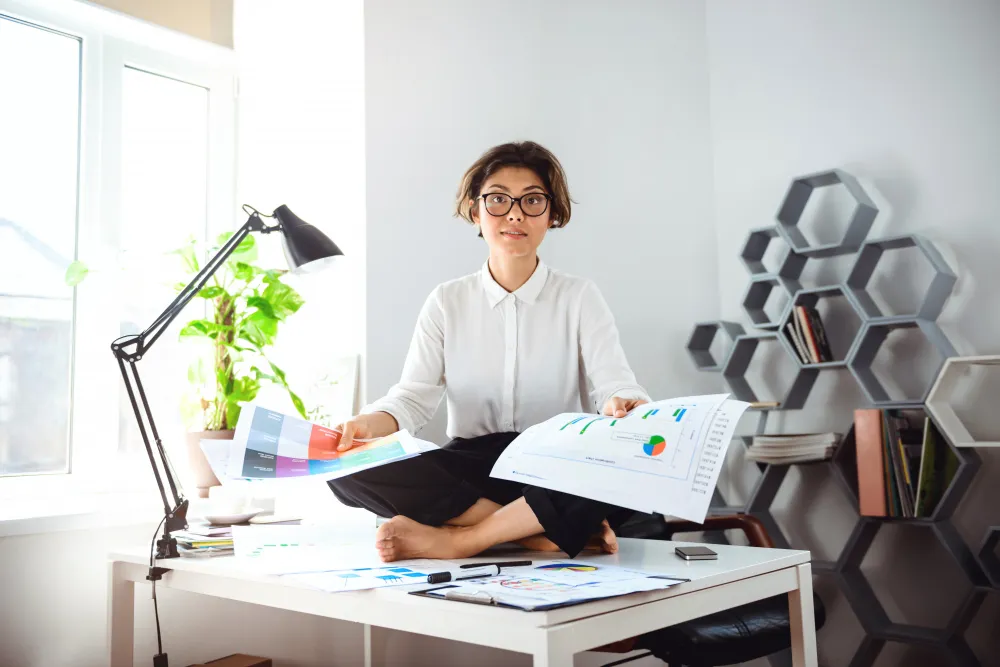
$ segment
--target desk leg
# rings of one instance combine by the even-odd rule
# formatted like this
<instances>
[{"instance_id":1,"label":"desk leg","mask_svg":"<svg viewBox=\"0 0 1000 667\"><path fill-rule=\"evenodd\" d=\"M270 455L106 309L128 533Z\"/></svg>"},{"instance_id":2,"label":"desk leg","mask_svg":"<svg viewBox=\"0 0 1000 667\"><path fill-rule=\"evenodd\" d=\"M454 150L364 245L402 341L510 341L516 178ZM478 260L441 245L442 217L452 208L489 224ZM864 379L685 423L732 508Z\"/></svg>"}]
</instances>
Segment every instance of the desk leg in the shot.
<instances>
[{"instance_id":1,"label":"desk leg","mask_svg":"<svg viewBox=\"0 0 1000 667\"><path fill-rule=\"evenodd\" d=\"M364 667L373 667L372 648L372 626L369 624L363 624L364 658Z\"/></svg>"},{"instance_id":2,"label":"desk leg","mask_svg":"<svg viewBox=\"0 0 1000 667\"><path fill-rule=\"evenodd\" d=\"M807 563L797 567L798 579L798 589L788 592L789 602L792 658L794 667L817 667L818 663L817 652L812 584L811 565Z\"/></svg>"},{"instance_id":3,"label":"desk leg","mask_svg":"<svg viewBox=\"0 0 1000 667\"><path fill-rule=\"evenodd\" d=\"M551 645L547 645L539 651L534 654L533 667L573 667L574 660L572 654L560 653L554 649Z\"/></svg>"},{"instance_id":4,"label":"desk leg","mask_svg":"<svg viewBox=\"0 0 1000 667\"><path fill-rule=\"evenodd\" d=\"M109 565L108 635L109 660L110 667L133 667L134 625L134 582L126 578L124 572L124 563L112 561Z\"/></svg>"}]
</instances>

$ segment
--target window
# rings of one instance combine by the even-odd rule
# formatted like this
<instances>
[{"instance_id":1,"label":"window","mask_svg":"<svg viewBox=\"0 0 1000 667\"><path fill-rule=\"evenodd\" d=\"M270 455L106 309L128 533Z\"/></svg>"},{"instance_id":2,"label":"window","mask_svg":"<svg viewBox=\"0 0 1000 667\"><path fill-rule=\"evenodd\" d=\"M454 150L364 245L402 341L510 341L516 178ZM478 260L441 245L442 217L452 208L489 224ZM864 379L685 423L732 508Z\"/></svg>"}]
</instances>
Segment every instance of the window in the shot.
<instances>
[{"instance_id":1,"label":"window","mask_svg":"<svg viewBox=\"0 0 1000 667\"><path fill-rule=\"evenodd\" d=\"M36 473L64 473L69 470L70 406L74 311L74 291L65 285L63 276L75 253L77 228L81 44L78 38L0 16L0 96L9 102L0 105L0 476Z\"/></svg>"},{"instance_id":2,"label":"window","mask_svg":"<svg viewBox=\"0 0 1000 667\"><path fill-rule=\"evenodd\" d=\"M93 491L149 487L149 466L109 343L121 335L144 329L174 297L172 286L186 279L170 252L191 236L200 241L236 227L238 212L235 200L235 59L231 51L84 3L67 0L0 0L0 219L0 495L24 485L80 481ZM174 459L184 454L178 407L187 375L175 325L138 366L165 446ZM75 289L66 285L65 272L73 260L83 261L91 271Z\"/></svg>"}]
</instances>

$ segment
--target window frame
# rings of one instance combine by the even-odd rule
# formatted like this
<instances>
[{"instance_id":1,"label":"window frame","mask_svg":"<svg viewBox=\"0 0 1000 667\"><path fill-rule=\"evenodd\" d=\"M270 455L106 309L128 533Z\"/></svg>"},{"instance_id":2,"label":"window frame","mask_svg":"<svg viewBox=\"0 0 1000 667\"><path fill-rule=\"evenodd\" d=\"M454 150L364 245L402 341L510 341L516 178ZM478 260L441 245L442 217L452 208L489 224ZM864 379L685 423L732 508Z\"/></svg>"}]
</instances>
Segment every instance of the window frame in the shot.
<instances>
[{"instance_id":1,"label":"window frame","mask_svg":"<svg viewBox=\"0 0 1000 667\"><path fill-rule=\"evenodd\" d=\"M236 125L237 60L232 50L102 8L73 0L0 0L0 14L80 39L81 45L76 258L96 267L114 265L121 242L121 142L122 78L126 66L204 87L209 97L207 216L209 238L236 225ZM113 272L94 271L75 288L71 360L69 472L0 477L0 498L51 498L55 496L150 491L153 481L145 451L129 456L118 453L118 396L123 381L109 345L119 334L120 318L107 315L120 312Z\"/></svg>"}]
</instances>

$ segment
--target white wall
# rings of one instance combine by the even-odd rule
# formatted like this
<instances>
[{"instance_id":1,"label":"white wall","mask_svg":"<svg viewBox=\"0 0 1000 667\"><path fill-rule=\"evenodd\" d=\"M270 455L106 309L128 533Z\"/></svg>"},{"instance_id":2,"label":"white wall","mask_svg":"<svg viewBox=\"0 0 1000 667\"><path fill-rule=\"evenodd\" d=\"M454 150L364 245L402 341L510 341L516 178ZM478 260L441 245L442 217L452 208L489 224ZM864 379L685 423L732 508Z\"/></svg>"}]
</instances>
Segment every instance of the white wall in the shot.
<instances>
[{"instance_id":1,"label":"white wall","mask_svg":"<svg viewBox=\"0 0 1000 667\"><path fill-rule=\"evenodd\" d=\"M715 315L716 301L715 235L711 224L709 142L703 7L691 2L570 3L517 1L503 4L449 0L429 4L394 0L370 0L366 5L366 99L368 194L368 400L376 398L398 379L419 307L435 284L478 270L488 253L472 227L451 216L456 188L463 172L487 147L510 140L532 139L552 149L564 164L575 204L570 226L550 232L539 252L550 265L595 279L615 313L626 354L639 379L656 397L700 389L709 381L693 372L683 348L691 321ZM443 441L443 408L422 437Z\"/></svg>"},{"instance_id":2,"label":"white wall","mask_svg":"<svg viewBox=\"0 0 1000 667\"><path fill-rule=\"evenodd\" d=\"M771 224L790 181L799 175L835 167L844 168L873 187L885 205L871 236L917 232L927 236L946 251L961 277L959 289L941 319L962 353L1000 353L996 256L1000 243L1000 34L1000 4L990 0L964 0L960 2L835 0L812 2L712 0L707 11L720 312L726 318L745 319L739 304L748 279L738 256L747 229ZM863 567L892 618L922 624L943 625L968 586L926 531L889 526L884 529ZM820 558L835 558L854 521L849 504L827 475L816 469L792 469L777 500L776 514L796 543L811 546ZM824 373L804 410L774 427L844 429L851 423L851 410L861 399L847 370ZM997 523L999 452L981 452L986 461L957 518L958 527L971 546L978 547L986 525ZM822 663L845 666L861 634L844 601L822 582L835 616L820 637ZM987 604L969 636L983 655L988 646L996 656L1000 643L987 631L1000 623L998 604ZM936 664L932 655L887 649L881 664ZM810 281L843 278L843 261L807 268ZM911 341L894 348L895 371L906 376L913 362ZM975 417L1000 427L988 399L979 399ZM912 276L910 260L886 263L890 276ZM915 296L908 286L897 297Z\"/></svg>"}]
</instances>

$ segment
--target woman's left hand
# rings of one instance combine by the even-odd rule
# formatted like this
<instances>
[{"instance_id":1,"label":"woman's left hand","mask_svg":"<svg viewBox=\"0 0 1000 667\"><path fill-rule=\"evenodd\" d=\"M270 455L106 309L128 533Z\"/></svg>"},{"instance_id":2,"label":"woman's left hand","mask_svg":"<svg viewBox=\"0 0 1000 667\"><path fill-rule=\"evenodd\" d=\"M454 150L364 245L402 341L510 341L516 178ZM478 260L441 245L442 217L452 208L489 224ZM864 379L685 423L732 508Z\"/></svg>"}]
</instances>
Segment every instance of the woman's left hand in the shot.
<instances>
[{"instance_id":1,"label":"woman's left hand","mask_svg":"<svg viewBox=\"0 0 1000 667\"><path fill-rule=\"evenodd\" d=\"M637 399L617 397L613 397L605 403L602 412L604 415L617 418L625 417L628 412L638 406L649 402L642 399Z\"/></svg>"}]
</instances>

